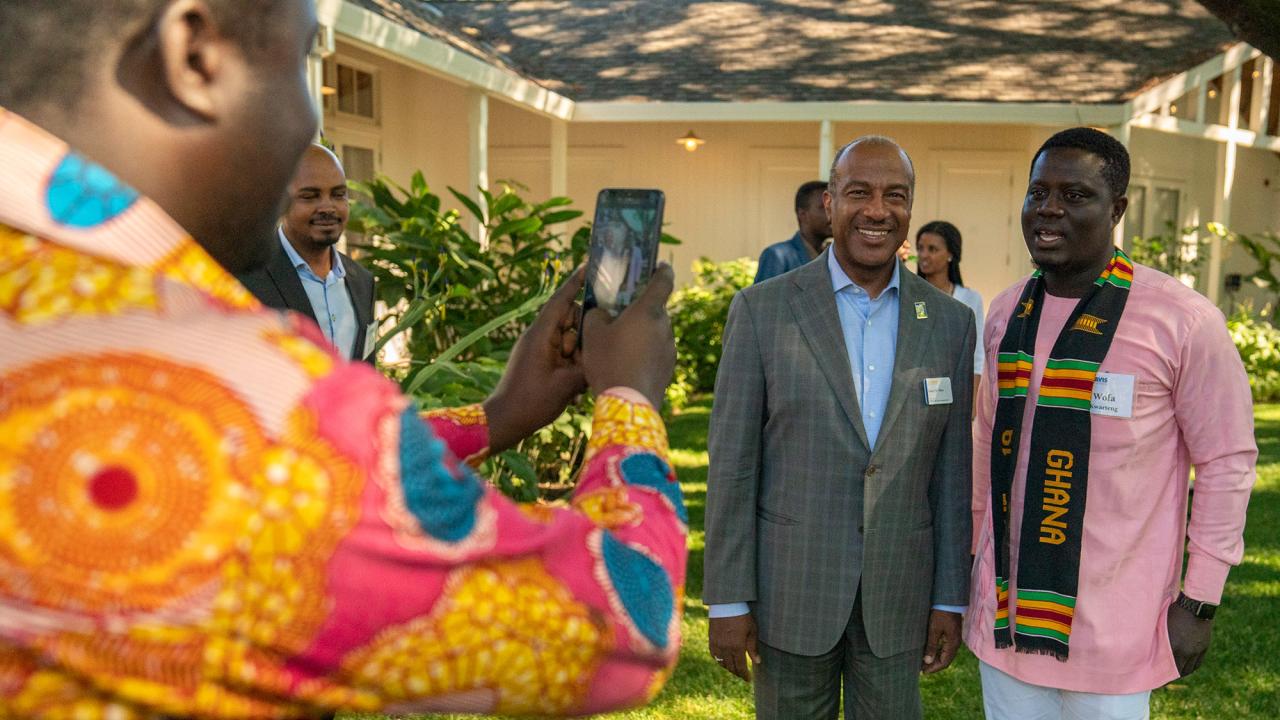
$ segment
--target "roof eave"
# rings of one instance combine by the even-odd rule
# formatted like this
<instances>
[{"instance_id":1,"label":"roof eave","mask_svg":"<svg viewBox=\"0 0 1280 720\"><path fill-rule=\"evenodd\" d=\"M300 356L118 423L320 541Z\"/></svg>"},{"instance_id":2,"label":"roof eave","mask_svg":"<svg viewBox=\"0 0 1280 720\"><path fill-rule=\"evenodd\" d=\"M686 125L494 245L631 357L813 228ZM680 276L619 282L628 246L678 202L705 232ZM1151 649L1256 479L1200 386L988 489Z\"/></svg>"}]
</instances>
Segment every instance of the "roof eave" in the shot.
<instances>
[{"instance_id":1,"label":"roof eave","mask_svg":"<svg viewBox=\"0 0 1280 720\"><path fill-rule=\"evenodd\" d=\"M317 0L317 17L321 23L332 27L339 36L375 54L419 68L432 74L482 91L548 117L564 120L571 118L575 111L575 102L508 69L497 67L446 43L343 0Z\"/></svg>"},{"instance_id":2,"label":"roof eave","mask_svg":"<svg viewBox=\"0 0 1280 720\"><path fill-rule=\"evenodd\" d=\"M1052 126L1073 125L1111 126L1128 120L1123 103L1109 104L910 101L789 102L781 101L739 102L579 102L575 103L572 121L577 122L802 122L808 121L1001 124L1022 124Z\"/></svg>"}]
</instances>

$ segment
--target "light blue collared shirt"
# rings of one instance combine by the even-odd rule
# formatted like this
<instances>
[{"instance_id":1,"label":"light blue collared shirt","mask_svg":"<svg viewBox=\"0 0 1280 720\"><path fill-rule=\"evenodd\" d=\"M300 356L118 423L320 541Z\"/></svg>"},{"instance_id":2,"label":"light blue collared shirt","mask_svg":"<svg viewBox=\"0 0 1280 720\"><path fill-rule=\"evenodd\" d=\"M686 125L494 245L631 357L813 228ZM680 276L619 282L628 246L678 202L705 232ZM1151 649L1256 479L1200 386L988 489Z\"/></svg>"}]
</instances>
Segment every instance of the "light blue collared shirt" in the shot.
<instances>
[{"instance_id":1,"label":"light blue collared shirt","mask_svg":"<svg viewBox=\"0 0 1280 720\"><path fill-rule=\"evenodd\" d=\"M833 249L828 252L828 268L846 348L868 442L874 449L879 434L892 385L899 320L901 263L896 263L889 284L875 299L849 278L839 264ZM748 603L710 604L708 614L713 619L744 615L750 612ZM934 605L932 609L961 614L966 610L965 606Z\"/></svg>"},{"instance_id":2,"label":"light blue collared shirt","mask_svg":"<svg viewBox=\"0 0 1280 720\"><path fill-rule=\"evenodd\" d=\"M832 251L828 253L828 267L850 366L868 442L874 449L892 386L899 317L900 263L895 263L889 285L874 299L863 289L848 278Z\"/></svg>"},{"instance_id":3,"label":"light blue collared shirt","mask_svg":"<svg viewBox=\"0 0 1280 720\"><path fill-rule=\"evenodd\" d=\"M345 284L346 272L336 249L331 248L332 257L331 268L325 279L320 278L300 256L280 228L278 232L280 243L298 274L322 333L339 351L345 358L352 358L358 323L353 302Z\"/></svg>"}]
</instances>

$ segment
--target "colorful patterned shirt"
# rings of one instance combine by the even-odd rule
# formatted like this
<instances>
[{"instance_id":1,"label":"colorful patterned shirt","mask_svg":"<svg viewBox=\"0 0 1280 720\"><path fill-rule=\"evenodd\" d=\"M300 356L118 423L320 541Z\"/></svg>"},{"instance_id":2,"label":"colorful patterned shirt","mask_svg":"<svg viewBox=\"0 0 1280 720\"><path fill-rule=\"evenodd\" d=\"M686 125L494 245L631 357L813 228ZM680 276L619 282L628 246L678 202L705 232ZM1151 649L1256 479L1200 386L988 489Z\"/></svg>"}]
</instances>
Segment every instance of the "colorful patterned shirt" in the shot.
<instances>
[{"instance_id":1,"label":"colorful patterned shirt","mask_svg":"<svg viewBox=\"0 0 1280 720\"><path fill-rule=\"evenodd\" d=\"M0 109L0 715L100 718L160 716L267 717L314 715L338 709L400 713L448 711L578 714L643 703L660 689L677 657L686 557L686 517L659 416L632 391L605 393L598 399L588 457L569 507L521 506L508 501L455 458L483 459L489 431L479 406L420 415L395 386L366 365L339 359L308 322L264 309L158 207L26 120Z\"/></svg>"}]
</instances>

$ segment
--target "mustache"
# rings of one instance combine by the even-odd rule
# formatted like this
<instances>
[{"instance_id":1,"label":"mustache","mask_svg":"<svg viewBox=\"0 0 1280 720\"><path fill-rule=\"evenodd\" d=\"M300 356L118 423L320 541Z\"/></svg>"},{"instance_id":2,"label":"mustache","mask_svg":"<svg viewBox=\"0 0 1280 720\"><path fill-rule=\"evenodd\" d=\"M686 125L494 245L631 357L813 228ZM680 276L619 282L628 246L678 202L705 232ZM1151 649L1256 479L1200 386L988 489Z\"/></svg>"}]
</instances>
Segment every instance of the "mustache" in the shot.
<instances>
[{"instance_id":1,"label":"mustache","mask_svg":"<svg viewBox=\"0 0 1280 720\"><path fill-rule=\"evenodd\" d=\"M338 215L333 213L317 213L310 218L311 221L326 221L341 222L342 218Z\"/></svg>"}]
</instances>

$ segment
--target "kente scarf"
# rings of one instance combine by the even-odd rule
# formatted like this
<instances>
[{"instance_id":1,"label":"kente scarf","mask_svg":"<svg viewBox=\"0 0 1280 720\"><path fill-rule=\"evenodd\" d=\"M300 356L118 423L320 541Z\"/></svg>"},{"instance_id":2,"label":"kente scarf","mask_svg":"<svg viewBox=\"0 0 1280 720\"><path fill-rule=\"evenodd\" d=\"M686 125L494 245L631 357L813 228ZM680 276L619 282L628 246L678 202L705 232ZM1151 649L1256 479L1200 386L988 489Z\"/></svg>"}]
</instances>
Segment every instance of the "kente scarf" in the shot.
<instances>
[{"instance_id":1,"label":"kente scarf","mask_svg":"<svg viewBox=\"0 0 1280 720\"><path fill-rule=\"evenodd\" d=\"M1096 374L1108 351L1126 303L1134 272L1130 259L1118 248L1104 271L1077 305L1055 342L1045 368L1034 409L1020 539L1014 623L1011 630L1009 607L1010 523L1009 500L1018 453L1045 283L1039 270L1029 280L1000 343L998 353L998 400L993 429L991 459L991 498L994 523L997 605L994 627L996 648L1006 648L1016 643L1017 651L1051 655L1066 661L1078 589L1080 552L1088 481L1091 434L1090 406Z\"/></svg>"}]
</instances>

